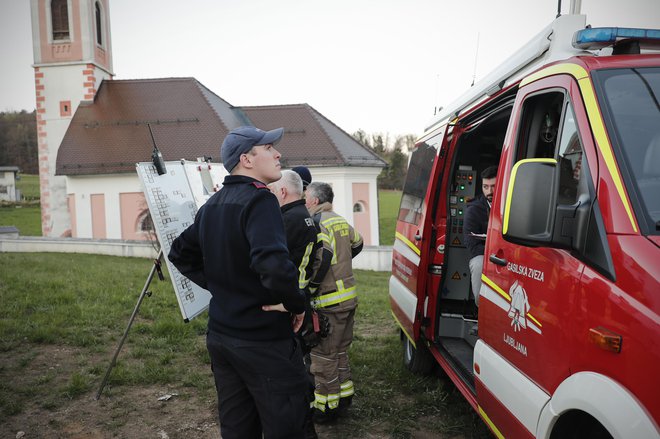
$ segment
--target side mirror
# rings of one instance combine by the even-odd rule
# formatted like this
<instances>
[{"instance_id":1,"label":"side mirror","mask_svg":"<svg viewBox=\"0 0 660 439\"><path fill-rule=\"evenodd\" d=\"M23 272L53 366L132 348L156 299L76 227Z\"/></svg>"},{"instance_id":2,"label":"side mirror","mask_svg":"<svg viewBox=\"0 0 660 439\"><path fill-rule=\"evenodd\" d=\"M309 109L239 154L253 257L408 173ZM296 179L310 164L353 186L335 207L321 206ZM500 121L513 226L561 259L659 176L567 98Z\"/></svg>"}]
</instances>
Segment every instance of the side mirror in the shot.
<instances>
[{"instance_id":1,"label":"side mirror","mask_svg":"<svg viewBox=\"0 0 660 439\"><path fill-rule=\"evenodd\" d=\"M504 239L510 242L532 247L544 246L571 250L581 259L612 280L616 279L614 268L600 209L590 186L589 193L581 194L573 205L557 204L557 199L559 175L557 169L559 165L555 159L524 159L515 164L511 174L505 204L502 231Z\"/></svg>"},{"instance_id":2,"label":"side mirror","mask_svg":"<svg viewBox=\"0 0 660 439\"><path fill-rule=\"evenodd\" d=\"M507 241L530 246L534 246L553 243L554 220L556 213L556 175L557 161L553 159L526 159L518 162L513 167L508 187L504 210L503 227L503 236Z\"/></svg>"}]
</instances>

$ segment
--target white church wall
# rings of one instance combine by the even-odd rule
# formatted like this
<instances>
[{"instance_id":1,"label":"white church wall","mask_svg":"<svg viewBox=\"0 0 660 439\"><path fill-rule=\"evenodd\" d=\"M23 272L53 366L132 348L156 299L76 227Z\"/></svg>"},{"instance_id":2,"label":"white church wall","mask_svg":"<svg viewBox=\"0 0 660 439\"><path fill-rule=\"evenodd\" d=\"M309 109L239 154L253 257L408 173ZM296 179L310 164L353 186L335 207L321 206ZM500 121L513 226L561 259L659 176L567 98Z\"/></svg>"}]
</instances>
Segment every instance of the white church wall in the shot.
<instances>
[{"instance_id":1,"label":"white church wall","mask_svg":"<svg viewBox=\"0 0 660 439\"><path fill-rule=\"evenodd\" d=\"M121 193L142 193L142 187L136 174L119 174L115 175L73 176L66 177L66 194L73 194L75 202L76 228L76 237L81 238L93 238L92 206L90 198L92 194L104 194L106 234L106 239L122 239L120 197ZM310 168L312 175L313 181L325 182L331 185L335 194L335 199L333 205L335 212L346 218L349 223L354 225L353 206L357 200L353 200L353 183L366 183L369 187L369 198L370 230L371 242L365 242L366 245L378 245L379 239L378 208L376 179L381 168L335 167L337 168ZM364 230L360 233L365 234Z\"/></svg>"},{"instance_id":2,"label":"white church wall","mask_svg":"<svg viewBox=\"0 0 660 439\"><path fill-rule=\"evenodd\" d=\"M370 230L371 242L364 244L371 245L378 245L379 239L378 205L377 190L377 176L381 172L381 168L369 167L338 167L316 168L309 166L313 181L329 183L332 186L335 197L333 204L334 211L345 218L350 224L354 226L353 206L358 200L353 200L353 183L367 183L369 186L369 196Z\"/></svg>"},{"instance_id":3,"label":"white church wall","mask_svg":"<svg viewBox=\"0 0 660 439\"><path fill-rule=\"evenodd\" d=\"M67 177L67 193L75 195L75 208L77 232L77 238L92 238L92 211L90 198L92 194L104 194L105 204L106 239L122 239L122 232L121 227L122 221L120 205L120 193L142 193L142 188L139 179L136 174L119 174L115 175L79 176Z\"/></svg>"}]
</instances>

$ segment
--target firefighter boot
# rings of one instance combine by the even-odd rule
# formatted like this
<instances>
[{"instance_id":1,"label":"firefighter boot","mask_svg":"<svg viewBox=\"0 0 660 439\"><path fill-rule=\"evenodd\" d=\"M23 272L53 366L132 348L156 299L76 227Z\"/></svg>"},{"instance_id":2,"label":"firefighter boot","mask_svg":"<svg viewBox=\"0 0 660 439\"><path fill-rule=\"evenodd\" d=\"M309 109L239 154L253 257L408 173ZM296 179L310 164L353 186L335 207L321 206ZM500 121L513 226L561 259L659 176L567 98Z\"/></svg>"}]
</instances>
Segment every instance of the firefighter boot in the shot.
<instances>
[{"instance_id":1,"label":"firefighter boot","mask_svg":"<svg viewBox=\"0 0 660 439\"><path fill-rule=\"evenodd\" d=\"M340 398L338 407L339 415L344 417L348 412L348 408L351 406L354 393L354 385L352 380L347 380L340 385Z\"/></svg>"},{"instance_id":2,"label":"firefighter boot","mask_svg":"<svg viewBox=\"0 0 660 439\"><path fill-rule=\"evenodd\" d=\"M324 411L314 407L313 421L317 424L329 424L333 423L337 420L338 416L338 409L328 409L328 408Z\"/></svg>"},{"instance_id":3,"label":"firefighter boot","mask_svg":"<svg viewBox=\"0 0 660 439\"><path fill-rule=\"evenodd\" d=\"M315 392L315 400L313 404L314 410L313 419L315 424L326 424L334 422L338 416L339 394L323 395Z\"/></svg>"}]
</instances>

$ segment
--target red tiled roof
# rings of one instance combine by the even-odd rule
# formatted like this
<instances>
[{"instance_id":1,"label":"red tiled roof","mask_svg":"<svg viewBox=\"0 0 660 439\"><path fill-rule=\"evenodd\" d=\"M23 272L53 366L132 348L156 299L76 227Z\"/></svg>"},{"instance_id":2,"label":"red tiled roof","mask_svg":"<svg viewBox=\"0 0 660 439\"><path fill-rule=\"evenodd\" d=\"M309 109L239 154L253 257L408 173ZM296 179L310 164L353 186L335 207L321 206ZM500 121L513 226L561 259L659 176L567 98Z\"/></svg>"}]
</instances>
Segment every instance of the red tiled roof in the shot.
<instances>
[{"instance_id":1,"label":"red tiled roof","mask_svg":"<svg viewBox=\"0 0 660 439\"><path fill-rule=\"evenodd\" d=\"M81 103L74 116L59 149L56 172L65 175L134 172L136 162L150 161L153 147L147 123L151 125L155 141L166 160L193 159L203 156L219 157L220 139L224 138L229 130L212 108L200 89L200 85L194 78L175 78L171 79L103 81L93 103Z\"/></svg>"},{"instance_id":2,"label":"red tiled roof","mask_svg":"<svg viewBox=\"0 0 660 439\"><path fill-rule=\"evenodd\" d=\"M365 147L322 115L308 104L240 107L255 126L267 130L279 127L284 127L286 132L277 147L282 154L282 162L287 168L300 165L311 166L351 166L384 167L386 163L369 149Z\"/></svg>"},{"instance_id":3,"label":"red tiled roof","mask_svg":"<svg viewBox=\"0 0 660 439\"><path fill-rule=\"evenodd\" d=\"M93 103L81 103L73 117L58 152L56 170L57 175L85 175L135 172L135 162L150 161L153 147L147 123L151 126L155 141L165 160L194 159L205 156L219 163L219 146L229 130L242 125L253 125L263 129L285 127L285 136L278 146L282 153L284 166L385 166L385 162L307 104L235 108L192 78L166 78L138 80L103 80Z\"/></svg>"}]
</instances>

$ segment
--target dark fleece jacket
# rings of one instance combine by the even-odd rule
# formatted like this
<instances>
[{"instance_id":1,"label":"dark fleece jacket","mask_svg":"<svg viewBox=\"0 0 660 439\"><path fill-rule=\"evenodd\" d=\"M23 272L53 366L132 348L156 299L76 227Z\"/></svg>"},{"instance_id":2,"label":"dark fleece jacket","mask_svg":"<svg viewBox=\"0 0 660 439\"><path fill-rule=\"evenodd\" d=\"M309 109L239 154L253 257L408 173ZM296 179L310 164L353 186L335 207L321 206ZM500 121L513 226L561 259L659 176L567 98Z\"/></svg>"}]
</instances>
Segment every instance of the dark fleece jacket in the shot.
<instances>
[{"instance_id":1,"label":"dark fleece jacket","mask_svg":"<svg viewBox=\"0 0 660 439\"><path fill-rule=\"evenodd\" d=\"M199 210L193 223L174 241L168 257L181 273L197 284L209 290L212 295L209 307L209 330L248 340L275 340L294 336L290 314L274 311L264 312L261 305L283 303L287 310L297 314L304 311L304 293L298 289L297 269L289 258L283 222L277 200L263 183L249 177L229 175L225 178L222 189L211 197Z\"/></svg>"}]
</instances>

